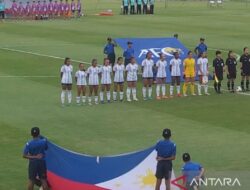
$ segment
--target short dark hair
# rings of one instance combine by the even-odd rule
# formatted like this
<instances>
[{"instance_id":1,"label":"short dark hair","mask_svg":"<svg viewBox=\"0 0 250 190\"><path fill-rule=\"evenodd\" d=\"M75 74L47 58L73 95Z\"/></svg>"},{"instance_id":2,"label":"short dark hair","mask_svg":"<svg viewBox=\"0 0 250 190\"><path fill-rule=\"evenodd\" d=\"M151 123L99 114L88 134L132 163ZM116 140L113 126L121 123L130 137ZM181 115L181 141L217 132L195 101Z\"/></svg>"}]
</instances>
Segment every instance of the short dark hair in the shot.
<instances>
[{"instance_id":1,"label":"short dark hair","mask_svg":"<svg viewBox=\"0 0 250 190\"><path fill-rule=\"evenodd\" d=\"M230 54L234 51L230 50L229 49L228 56L229 58L230 56Z\"/></svg>"},{"instance_id":2,"label":"short dark hair","mask_svg":"<svg viewBox=\"0 0 250 190\"><path fill-rule=\"evenodd\" d=\"M182 157L184 162L187 162L191 160L191 157L189 153L184 153Z\"/></svg>"},{"instance_id":3,"label":"short dark hair","mask_svg":"<svg viewBox=\"0 0 250 190\"><path fill-rule=\"evenodd\" d=\"M171 137L171 130L167 128L165 128L162 133L162 136L167 139Z\"/></svg>"},{"instance_id":4,"label":"short dark hair","mask_svg":"<svg viewBox=\"0 0 250 190\"><path fill-rule=\"evenodd\" d=\"M202 37L201 36L200 41L204 41L206 40Z\"/></svg>"},{"instance_id":5,"label":"short dark hair","mask_svg":"<svg viewBox=\"0 0 250 190\"><path fill-rule=\"evenodd\" d=\"M119 61L123 59L123 57L118 57L117 61Z\"/></svg>"},{"instance_id":6,"label":"short dark hair","mask_svg":"<svg viewBox=\"0 0 250 190\"><path fill-rule=\"evenodd\" d=\"M221 53L221 52L222 51L218 50L216 51L216 55L222 54Z\"/></svg>"},{"instance_id":7,"label":"short dark hair","mask_svg":"<svg viewBox=\"0 0 250 190\"><path fill-rule=\"evenodd\" d=\"M68 57L66 57L64 61L64 63L65 65L67 61L71 59Z\"/></svg>"},{"instance_id":8,"label":"short dark hair","mask_svg":"<svg viewBox=\"0 0 250 190\"><path fill-rule=\"evenodd\" d=\"M192 52L193 51L188 51L188 55L190 55Z\"/></svg>"},{"instance_id":9,"label":"short dark hair","mask_svg":"<svg viewBox=\"0 0 250 190\"><path fill-rule=\"evenodd\" d=\"M40 129L37 127L33 127L31 130L31 135L34 137L38 137L40 134Z\"/></svg>"},{"instance_id":10,"label":"short dark hair","mask_svg":"<svg viewBox=\"0 0 250 190\"><path fill-rule=\"evenodd\" d=\"M248 47L244 47L243 51L245 52L246 49L248 49Z\"/></svg>"}]
</instances>

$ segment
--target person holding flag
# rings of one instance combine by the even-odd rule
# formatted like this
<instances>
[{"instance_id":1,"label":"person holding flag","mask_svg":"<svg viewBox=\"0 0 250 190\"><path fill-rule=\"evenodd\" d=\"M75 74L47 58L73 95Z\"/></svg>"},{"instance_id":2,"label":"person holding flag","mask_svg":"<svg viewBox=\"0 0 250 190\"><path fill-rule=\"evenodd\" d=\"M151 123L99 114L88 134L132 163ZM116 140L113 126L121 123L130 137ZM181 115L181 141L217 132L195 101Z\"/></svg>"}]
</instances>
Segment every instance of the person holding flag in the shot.
<instances>
[{"instance_id":1,"label":"person holding flag","mask_svg":"<svg viewBox=\"0 0 250 190\"><path fill-rule=\"evenodd\" d=\"M107 44L105 46L103 51L105 55L107 55L108 60L109 58L110 63L112 66L113 67L115 63L116 56L115 53L115 49L114 49L117 45L117 43L110 37L108 37L107 40Z\"/></svg>"},{"instance_id":2,"label":"person holding flag","mask_svg":"<svg viewBox=\"0 0 250 190\"><path fill-rule=\"evenodd\" d=\"M182 157L183 159L184 164L182 168L182 173L185 178L185 182L184 186L188 189L186 190L199 190L199 180L204 178L205 169L199 164L191 161L191 157L189 153L184 153Z\"/></svg>"},{"instance_id":3,"label":"person holding flag","mask_svg":"<svg viewBox=\"0 0 250 190\"><path fill-rule=\"evenodd\" d=\"M194 60L192 51L189 51L188 53L188 57L183 61L184 73L183 71L185 81L183 87L183 96L186 97L187 95L187 87L190 83L191 94L194 96L196 95L195 92L195 77L196 71L195 58Z\"/></svg>"},{"instance_id":4,"label":"person holding flag","mask_svg":"<svg viewBox=\"0 0 250 190\"><path fill-rule=\"evenodd\" d=\"M222 93L221 90L221 83L223 79L224 65L225 67L224 60L222 58L221 51L217 50L216 53L216 57L213 61L214 73L214 88L216 92L216 93L220 94Z\"/></svg>"}]
</instances>

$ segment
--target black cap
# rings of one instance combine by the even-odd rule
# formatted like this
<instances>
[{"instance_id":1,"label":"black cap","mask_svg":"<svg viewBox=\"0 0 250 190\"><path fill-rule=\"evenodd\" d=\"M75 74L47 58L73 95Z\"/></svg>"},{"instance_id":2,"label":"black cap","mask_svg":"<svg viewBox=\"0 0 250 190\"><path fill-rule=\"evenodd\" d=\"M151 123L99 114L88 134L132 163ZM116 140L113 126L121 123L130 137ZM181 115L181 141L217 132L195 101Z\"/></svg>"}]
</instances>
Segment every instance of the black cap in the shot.
<instances>
[{"instance_id":1,"label":"black cap","mask_svg":"<svg viewBox=\"0 0 250 190\"><path fill-rule=\"evenodd\" d=\"M200 40L201 41L205 41L205 38L201 37Z\"/></svg>"},{"instance_id":2,"label":"black cap","mask_svg":"<svg viewBox=\"0 0 250 190\"><path fill-rule=\"evenodd\" d=\"M171 130L167 128L165 128L162 133L162 135L164 138L168 138L171 137Z\"/></svg>"},{"instance_id":3,"label":"black cap","mask_svg":"<svg viewBox=\"0 0 250 190\"><path fill-rule=\"evenodd\" d=\"M40 129L37 127L33 127L31 130L31 135L34 137L36 137L40 135Z\"/></svg>"},{"instance_id":4,"label":"black cap","mask_svg":"<svg viewBox=\"0 0 250 190\"><path fill-rule=\"evenodd\" d=\"M191 158L189 153L184 153L182 157L184 162L186 162L190 161Z\"/></svg>"},{"instance_id":5,"label":"black cap","mask_svg":"<svg viewBox=\"0 0 250 190\"><path fill-rule=\"evenodd\" d=\"M108 37L107 40L110 41L113 39L110 37Z\"/></svg>"},{"instance_id":6,"label":"black cap","mask_svg":"<svg viewBox=\"0 0 250 190\"><path fill-rule=\"evenodd\" d=\"M127 44L133 44L133 42L129 41L128 40Z\"/></svg>"}]
</instances>

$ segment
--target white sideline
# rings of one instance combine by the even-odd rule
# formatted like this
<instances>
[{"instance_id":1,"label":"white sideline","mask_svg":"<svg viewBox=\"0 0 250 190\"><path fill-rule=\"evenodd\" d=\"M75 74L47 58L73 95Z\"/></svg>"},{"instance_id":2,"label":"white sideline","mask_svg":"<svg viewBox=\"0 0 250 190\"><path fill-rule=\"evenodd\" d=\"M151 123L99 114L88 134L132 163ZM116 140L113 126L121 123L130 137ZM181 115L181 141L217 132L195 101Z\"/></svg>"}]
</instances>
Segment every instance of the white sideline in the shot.
<instances>
[{"instance_id":1,"label":"white sideline","mask_svg":"<svg viewBox=\"0 0 250 190\"><path fill-rule=\"evenodd\" d=\"M33 55L44 57L46 57L56 59L64 60L65 58L62 57L49 55L45 54L37 53L29 51L25 51L16 49L1 47L0 48L2 50L3 50L15 52L28 54ZM82 63L90 65L91 63L78 60L71 59L73 62Z\"/></svg>"}]
</instances>

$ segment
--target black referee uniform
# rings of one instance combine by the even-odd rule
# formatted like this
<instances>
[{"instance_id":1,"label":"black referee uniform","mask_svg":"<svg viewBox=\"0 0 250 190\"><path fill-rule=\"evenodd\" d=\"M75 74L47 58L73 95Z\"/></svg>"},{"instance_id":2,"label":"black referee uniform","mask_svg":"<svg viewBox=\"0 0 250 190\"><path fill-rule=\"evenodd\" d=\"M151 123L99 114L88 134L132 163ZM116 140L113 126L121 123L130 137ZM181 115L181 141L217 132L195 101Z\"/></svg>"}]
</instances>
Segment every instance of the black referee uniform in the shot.
<instances>
[{"instance_id":1,"label":"black referee uniform","mask_svg":"<svg viewBox=\"0 0 250 190\"><path fill-rule=\"evenodd\" d=\"M228 59L227 57L226 64L228 72L227 76L228 80L227 86L229 91L231 90L231 92L234 92L234 80L236 79L237 69L236 71L237 62L235 58L229 57Z\"/></svg>"},{"instance_id":2,"label":"black referee uniform","mask_svg":"<svg viewBox=\"0 0 250 190\"><path fill-rule=\"evenodd\" d=\"M246 76L246 89L248 92L249 88L249 78L248 78L250 75L250 55L248 54L243 54L240 58L240 62L242 63L241 72L242 79L241 84L242 89L243 91L245 90L244 83L244 79Z\"/></svg>"},{"instance_id":3,"label":"black referee uniform","mask_svg":"<svg viewBox=\"0 0 250 190\"><path fill-rule=\"evenodd\" d=\"M221 81L223 80L224 64L224 60L221 58L217 58L219 57L215 58L213 61L214 72L214 76L215 74L214 79L216 75L216 78L217 76L218 82L215 80L214 83L214 88L216 92L220 94L221 92Z\"/></svg>"}]
</instances>

